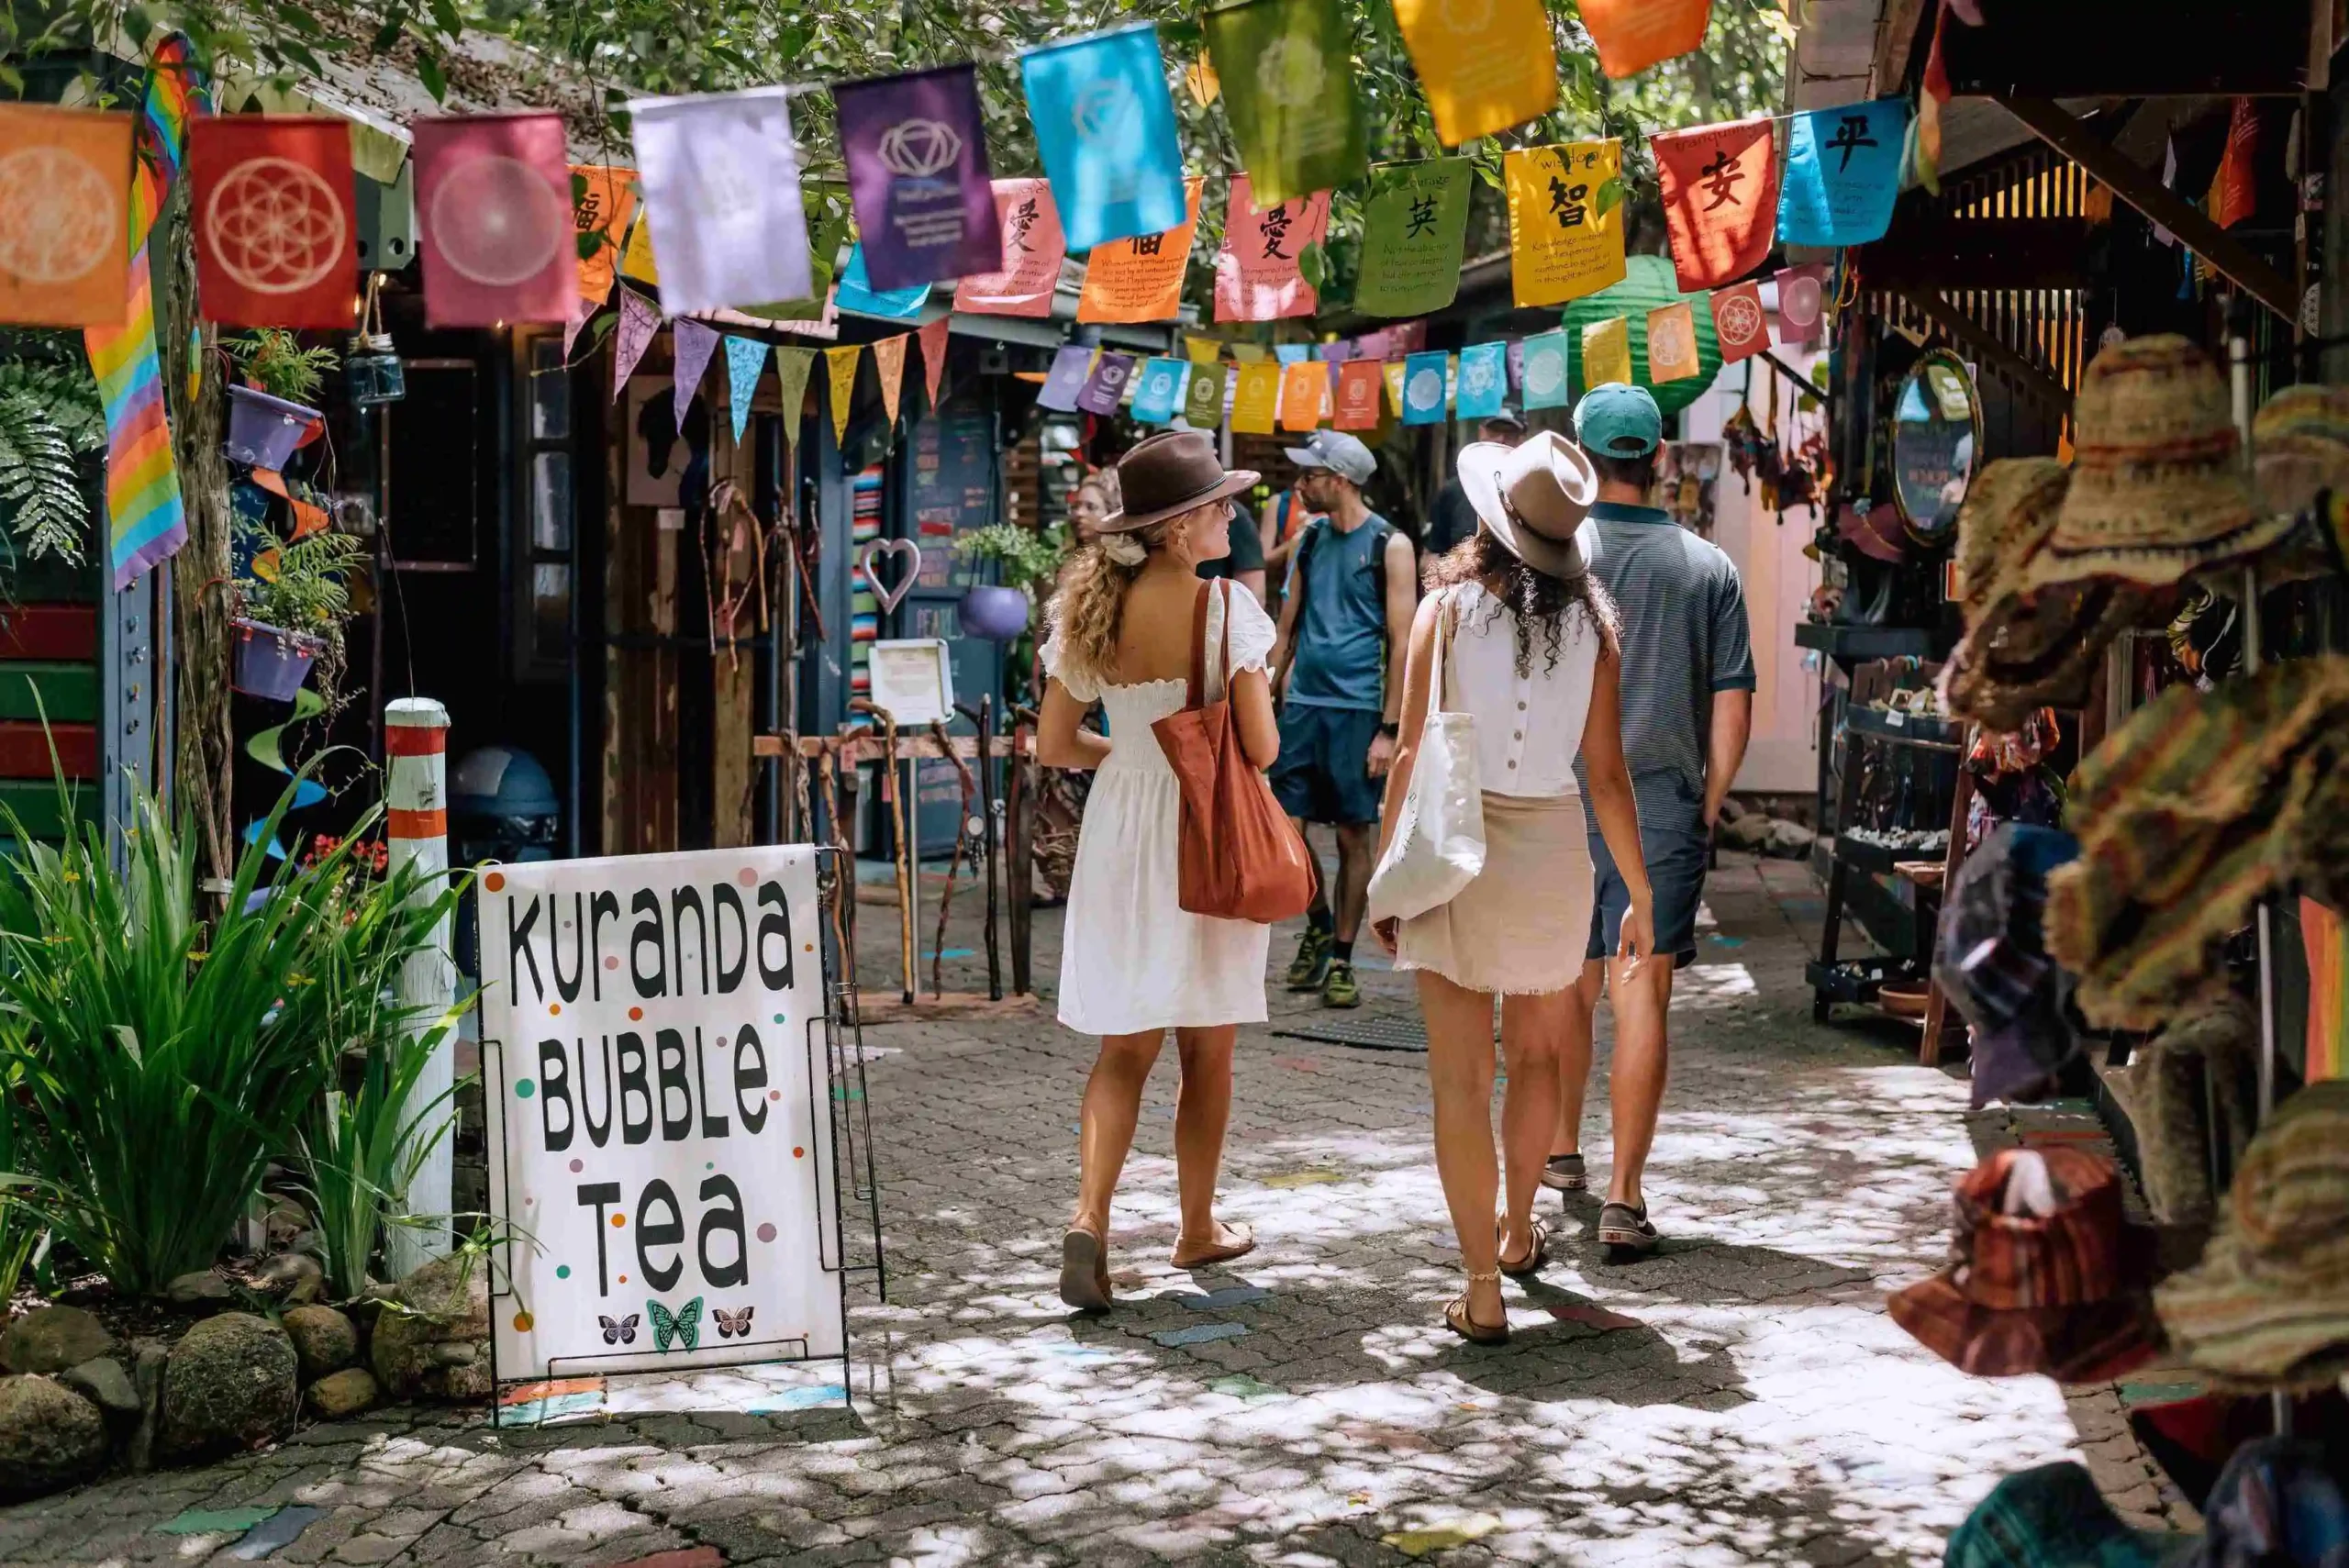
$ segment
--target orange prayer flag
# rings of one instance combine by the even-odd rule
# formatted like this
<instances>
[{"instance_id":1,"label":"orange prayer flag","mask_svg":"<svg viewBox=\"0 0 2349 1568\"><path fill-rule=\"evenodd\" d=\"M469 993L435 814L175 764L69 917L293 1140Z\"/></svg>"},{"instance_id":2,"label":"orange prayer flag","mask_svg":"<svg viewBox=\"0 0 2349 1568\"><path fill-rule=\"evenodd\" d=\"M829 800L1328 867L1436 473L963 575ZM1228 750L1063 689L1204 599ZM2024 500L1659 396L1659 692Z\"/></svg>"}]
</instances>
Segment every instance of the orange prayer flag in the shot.
<instances>
[{"instance_id":1,"label":"orange prayer flag","mask_svg":"<svg viewBox=\"0 0 2349 1568\"><path fill-rule=\"evenodd\" d=\"M1382 364L1377 361L1358 360L1344 361L1339 367L1332 424L1339 430L1374 430L1381 421L1379 403L1385 381Z\"/></svg>"},{"instance_id":2,"label":"orange prayer flag","mask_svg":"<svg viewBox=\"0 0 2349 1568\"><path fill-rule=\"evenodd\" d=\"M131 179L134 117L129 114L17 104L0 105L0 321L62 327L117 327L129 309L128 194Z\"/></svg>"},{"instance_id":3,"label":"orange prayer flag","mask_svg":"<svg viewBox=\"0 0 2349 1568\"><path fill-rule=\"evenodd\" d=\"M893 428L898 416L903 373L910 334L899 334L874 342L871 347L879 378L885 415Z\"/></svg>"},{"instance_id":4,"label":"orange prayer flag","mask_svg":"<svg viewBox=\"0 0 2349 1568\"><path fill-rule=\"evenodd\" d=\"M1655 155L1678 287L1685 293L1707 290L1731 283L1763 264L1774 246L1777 178L1772 121L1767 117L1651 137L1650 144Z\"/></svg>"},{"instance_id":5,"label":"orange prayer flag","mask_svg":"<svg viewBox=\"0 0 2349 1568\"><path fill-rule=\"evenodd\" d=\"M918 334L920 346L929 406L934 412L938 405L948 350L951 317L942 316L920 328Z\"/></svg>"},{"instance_id":6,"label":"orange prayer flag","mask_svg":"<svg viewBox=\"0 0 2349 1568\"><path fill-rule=\"evenodd\" d=\"M597 241L593 250L577 260L578 295L584 302L600 303L608 297L629 224L637 206L632 170L598 165L570 165L575 225L579 236L594 235Z\"/></svg>"},{"instance_id":7,"label":"orange prayer flag","mask_svg":"<svg viewBox=\"0 0 2349 1568\"><path fill-rule=\"evenodd\" d=\"M1582 19L1598 50L1602 71L1610 78L1625 78L1651 66L1697 50L1703 44L1712 0L1581 0Z\"/></svg>"},{"instance_id":8,"label":"orange prayer flag","mask_svg":"<svg viewBox=\"0 0 2349 1568\"><path fill-rule=\"evenodd\" d=\"M1279 394L1279 420L1282 429L1308 432L1319 428L1328 391L1328 372L1325 363L1317 360L1303 360L1283 367Z\"/></svg>"},{"instance_id":9,"label":"orange prayer flag","mask_svg":"<svg viewBox=\"0 0 2349 1568\"><path fill-rule=\"evenodd\" d=\"M1204 179L1186 180L1187 215L1184 224L1158 234L1138 236L1104 242L1091 250L1075 318L1079 323L1143 323L1171 320L1179 316L1182 284L1197 224Z\"/></svg>"},{"instance_id":10,"label":"orange prayer flag","mask_svg":"<svg viewBox=\"0 0 2349 1568\"><path fill-rule=\"evenodd\" d=\"M1685 301L1651 310L1647 316L1649 378L1653 385L1698 375L1699 368L1691 305Z\"/></svg>"},{"instance_id":11,"label":"orange prayer flag","mask_svg":"<svg viewBox=\"0 0 2349 1568\"><path fill-rule=\"evenodd\" d=\"M1558 102L1558 72L1553 28L1541 0L1394 0L1395 16L1428 100L1439 139L1448 147L1504 130L1548 112Z\"/></svg>"}]
</instances>

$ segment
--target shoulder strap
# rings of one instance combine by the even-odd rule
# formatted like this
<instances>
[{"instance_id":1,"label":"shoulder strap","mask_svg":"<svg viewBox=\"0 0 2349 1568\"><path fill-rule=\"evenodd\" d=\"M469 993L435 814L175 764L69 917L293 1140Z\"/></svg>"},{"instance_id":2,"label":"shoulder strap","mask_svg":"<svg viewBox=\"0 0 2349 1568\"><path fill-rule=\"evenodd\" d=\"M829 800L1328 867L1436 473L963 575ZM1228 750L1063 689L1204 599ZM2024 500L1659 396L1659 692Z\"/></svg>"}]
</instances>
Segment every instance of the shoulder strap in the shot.
<instances>
[{"instance_id":1,"label":"shoulder strap","mask_svg":"<svg viewBox=\"0 0 2349 1568\"><path fill-rule=\"evenodd\" d=\"M1205 668L1208 608L1214 580L1202 580L1198 585L1195 605L1195 629L1192 637L1186 706L1188 709L1205 706Z\"/></svg>"},{"instance_id":2,"label":"shoulder strap","mask_svg":"<svg viewBox=\"0 0 2349 1568\"><path fill-rule=\"evenodd\" d=\"M1431 711L1449 711L1446 695L1447 656L1451 640L1456 630L1458 589L1445 589L1442 600L1431 657L1429 698Z\"/></svg>"}]
</instances>

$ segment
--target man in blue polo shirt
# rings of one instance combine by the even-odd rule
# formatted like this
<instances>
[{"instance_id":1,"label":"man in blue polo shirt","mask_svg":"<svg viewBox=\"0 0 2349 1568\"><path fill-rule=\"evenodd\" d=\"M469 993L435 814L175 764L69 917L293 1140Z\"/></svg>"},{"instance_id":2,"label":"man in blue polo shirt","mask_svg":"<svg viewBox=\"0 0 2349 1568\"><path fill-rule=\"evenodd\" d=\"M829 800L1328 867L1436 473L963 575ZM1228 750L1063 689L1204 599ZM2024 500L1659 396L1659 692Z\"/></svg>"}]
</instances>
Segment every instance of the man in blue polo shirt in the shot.
<instances>
[{"instance_id":1,"label":"man in blue polo shirt","mask_svg":"<svg viewBox=\"0 0 2349 1568\"><path fill-rule=\"evenodd\" d=\"M1615 1013L1615 1044L1610 1073L1612 1165L1598 1229L1605 1259L1620 1262L1653 1252L1658 1244L1641 1185L1668 1072L1666 1018L1675 970L1692 962L1713 825L1740 766L1750 732L1754 677L1742 587L1735 566L1723 552L1646 503L1654 484L1664 422L1646 389L1611 383L1589 390L1575 409L1575 434L1600 477L1598 498L1590 514L1599 538L1591 568L1615 602L1620 619L1621 739L1638 807L1642 854L1653 897L1654 960L1630 971L1613 954L1629 893L1594 823L1589 838L1598 902L1563 1051L1561 1123L1543 1181L1553 1187L1576 1190L1586 1184L1578 1136L1592 1050L1590 1022L1603 986Z\"/></svg>"}]
</instances>

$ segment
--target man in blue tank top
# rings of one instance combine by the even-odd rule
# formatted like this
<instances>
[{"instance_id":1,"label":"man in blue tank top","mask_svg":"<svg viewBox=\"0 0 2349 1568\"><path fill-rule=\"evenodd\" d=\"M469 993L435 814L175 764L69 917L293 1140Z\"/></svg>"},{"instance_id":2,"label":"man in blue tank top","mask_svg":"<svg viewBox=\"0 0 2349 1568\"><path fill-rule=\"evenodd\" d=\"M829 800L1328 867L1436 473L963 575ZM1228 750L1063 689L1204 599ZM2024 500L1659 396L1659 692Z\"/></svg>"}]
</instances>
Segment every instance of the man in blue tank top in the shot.
<instances>
[{"instance_id":1,"label":"man in blue tank top","mask_svg":"<svg viewBox=\"0 0 2349 1568\"><path fill-rule=\"evenodd\" d=\"M1281 706L1282 751L1269 777L1275 797L1302 831L1308 822L1334 826L1340 861L1334 886L1317 871L1316 905L1286 981L1291 990L1319 991L1327 1006L1349 1007L1361 1004L1351 956L1365 906L1386 773L1393 757L1403 688L1403 663L1417 597L1413 551L1408 539L1364 505L1363 488L1377 472L1370 449L1351 434L1323 430L1286 454L1301 470L1296 488L1320 516L1300 536L1289 571L1271 671Z\"/></svg>"}]
</instances>

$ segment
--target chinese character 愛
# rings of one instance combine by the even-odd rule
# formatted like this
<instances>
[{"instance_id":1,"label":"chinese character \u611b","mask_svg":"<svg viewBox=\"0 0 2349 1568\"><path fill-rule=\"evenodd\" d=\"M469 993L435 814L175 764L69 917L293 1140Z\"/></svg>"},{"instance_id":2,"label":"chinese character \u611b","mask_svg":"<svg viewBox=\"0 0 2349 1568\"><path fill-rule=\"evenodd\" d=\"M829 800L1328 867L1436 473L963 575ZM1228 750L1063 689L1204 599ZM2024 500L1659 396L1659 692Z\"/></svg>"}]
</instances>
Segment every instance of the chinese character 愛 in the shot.
<instances>
[{"instance_id":1,"label":"chinese character \u611b","mask_svg":"<svg viewBox=\"0 0 2349 1568\"><path fill-rule=\"evenodd\" d=\"M1878 140L1869 134L1869 122L1865 115L1846 115L1840 117L1836 133L1827 145L1830 150L1841 150L1839 172L1847 171L1854 152L1862 148L1873 148L1879 145Z\"/></svg>"},{"instance_id":2,"label":"chinese character \u611b","mask_svg":"<svg viewBox=\"0 0 2349 1568\"><path fill-rule=\"evenodd\" d=\"M1010 216L1010 228L1007 238L1008 245L1023 252L1033 252L1027 241L1028 233L1039 220L1036 200L1031 196L1021 201L1013 210Z\"/></svg>"},{"instance_id":3,"label":"chinese character \u611b","mask_svg":"<svg viewBox=\"0 0 2349 1568\"><path fill-rule=\"evenodd\" d=\"M1719 150L1714 158L1698 170L1706 184L1706 194L1711 197L1705 211L1713 210L1723 205L1742 205L1733 192L1733 185L1746 177L1740 168L1740 156L1724 148Z\"/></svg>"},{"instance_id":4,"label":"chinese character \u611b","mask_svg":"<svg viewBox=\"0 0 2349 1568\"><path fill-rule=\"evenodd\" d=\"M1292 221L1284 203L1258 214L1260 234L1264 246L1263 258L1287 260L1289 256L1281 249Z\"/></svg>"},{"instance_id":5,"label":"chinese character \u611b","mask_svg":"<svg viewBox=\"0 0 2349 1568\"><path fill-rule=\"evenodd\" d=\"M1549 183L1550 209L1563 229L1579 227L1586 221L1586 210L1585 205L1588 193L1588 185L1579 183L1569 186L1559 177L1553 175Z\"/></svg>"}]
</instances>

